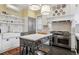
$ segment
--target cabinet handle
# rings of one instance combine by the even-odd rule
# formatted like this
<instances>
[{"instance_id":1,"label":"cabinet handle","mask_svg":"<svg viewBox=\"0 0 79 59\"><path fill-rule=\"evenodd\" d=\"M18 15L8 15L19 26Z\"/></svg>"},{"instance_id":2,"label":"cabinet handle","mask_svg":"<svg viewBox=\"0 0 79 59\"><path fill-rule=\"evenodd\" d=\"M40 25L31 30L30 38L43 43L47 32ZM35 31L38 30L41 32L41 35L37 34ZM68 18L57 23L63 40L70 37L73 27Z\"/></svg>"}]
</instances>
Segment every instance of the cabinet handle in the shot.
<instances>
[{"instance_id":1,"label":"cabinet handle","mask_svg":"<svg viewBox=\"0 0 79 59\"><path fill-rule=\"evenodd\" d=\"M9 39L5 40L8 41L9 41Z\"/></svg>"}]
</instances>

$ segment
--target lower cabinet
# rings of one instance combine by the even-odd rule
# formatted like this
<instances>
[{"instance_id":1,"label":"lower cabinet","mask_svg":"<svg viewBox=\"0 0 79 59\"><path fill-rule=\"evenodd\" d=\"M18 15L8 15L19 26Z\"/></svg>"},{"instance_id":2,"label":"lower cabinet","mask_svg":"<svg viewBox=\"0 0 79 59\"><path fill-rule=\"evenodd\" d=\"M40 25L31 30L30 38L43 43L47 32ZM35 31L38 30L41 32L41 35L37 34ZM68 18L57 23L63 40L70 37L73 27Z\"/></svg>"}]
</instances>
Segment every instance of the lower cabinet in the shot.
<instances>
[{"instance_id":1,"label":"lower cabinet","mask_svg":"<svg viewBox=\"0 0 79 59\"><path fill-rule=\"evenodd\" d=\"M14 38L10 38L12 39L12 47L10 48L16 48L20 46L20 41L18 37Z\"/></svg>"},{"instance_id":2,"label":"lower cabinet","mask_svg":"<svg viewBox=\"0 0 79 59\"><path fill-rule=\"evenodd\" d=\"M20 42L19 39L19 38L14 37L14 38L2 39L2 52L9 51L7 50L13 49L19 47L20 44L18 43Z\"/></svg>"},{"instance_id":3,"label":"lower cabinet","mask_svg":"<svg viewBox=\"0 0 79 59\"><path fill-rule=\"evenodd\" d=\"M10 44L11 46L10 42L10 39L2 39L2 52L4 52L10 49Z\"/></svg>"},{"instance_id":4,"label":"lower cabinet","mask_svg":"<svg viewBox=\"0 0 79 59\"><path fill-rule=\"evenodd\" d=\"M0 37L0 54L2 51L2 43L1 34Z\"/></svg>"}]
</instances>

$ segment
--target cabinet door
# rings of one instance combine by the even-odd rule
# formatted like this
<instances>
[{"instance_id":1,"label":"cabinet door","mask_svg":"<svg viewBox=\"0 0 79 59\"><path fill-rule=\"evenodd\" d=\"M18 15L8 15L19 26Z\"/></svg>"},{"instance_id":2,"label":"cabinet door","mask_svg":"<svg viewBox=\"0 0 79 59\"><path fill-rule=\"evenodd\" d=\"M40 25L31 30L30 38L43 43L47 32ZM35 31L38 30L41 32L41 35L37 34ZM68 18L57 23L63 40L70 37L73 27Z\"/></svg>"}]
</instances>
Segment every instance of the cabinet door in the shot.
<instances>
[{"instance_id":1,"label":"cabinet door","mask_svg":"<svg viewBox=\"0 0 79 59\"><path fill-rule=\"evenodd\" d=\"M1 33L9 32L8 31L8 25L6 24L1 24Z\"/></svg>"},{"instance_id":2,"label":"cabinet door","mask_svg":"<svg viewBox=\"0 0 79 59\"><path fill-rule=\"evenodd\" d=\"M4 52L8 50L9 50L10 46L9 41L10 43L10 39L3 39L2 42L2 52Z\"/></svg>"},{"instance_id":3,"label":"cabinet door","mask_svg":"<svg viewBox=\"0 0 79 59\"><path fill-rule=\"evenodd\" d=\"M20 47L20 39L18 38L16 38L15 42L16 46L14 47Z\"/></svg>"},{"instance_id":4,"label":"cabinet door","mask_svg":"<svg viewBox=\"0 0 79 59\"><path fill-rule=\"evenodd\" d=\"M20 36L20 33L4 33L3 35L3 39L10 38L16 37Z\"/></svg>"},{"instance_id":5,"label":"cabinet door","mask_svg":"<svg viewBox=\"0 0 79 59\"><path fill-rule=\"evenodd\" d=\"M14 25L10 25L10 32L23 32L23 26L20 24L15 25L17 24L12 24Z\"/></svg>"},{"instance_id":6,"label":"cabinet door","mask_svg":"<svg viewBox=\"0 0 79 59\"><path fill-rule=\"evenodd\" d=\"M0 37L0 53L2 53L2 43L1 34Z\"/></svg>"},{"instance_id":7,"label":"cabinet door","mask_svg":"<svg viewBox=\"0 0 79 59\"><path fill-rule=\"evenodd\" d=\"M47 21L47 16L42 16L42 19L43 25L47 25L48 19Z\"/></svg>"},{"instance_id":8,"label":"cabinet door","mask_svg":"<svg viewBox=\"0 0 79 59\"><path fill-rule=\"evenodd\" d=\"M1 52L1 38L0 40L0 54Z\"/></svg>"},{"instance_id":9,"label":"cabinet door","mask_svg":"<svg viewBox=\"0 0 79 59\"><path fill-rule=\"evenodd\" d=\"M36 26L37 32L40 31L42 31L43 27L43 25L42 20L39 16L36 21Z\"/></svg>"},{"instance_id":10,"label":"cabinet door","mask_svg":"<svg viewBox=\"0 0 79 59\"><path fill-rule=\"evenodd\" d=\"M8 51L8 50L16 48L20 46L19 39L20 38L11 38L7 39L3 39L2 42L2 52Z\"/></svg>"},{"instance_id":11,"label":"cabinet door","mask_svg":"<svg viewBox=\"0 0 79 59\"><path fill-rule=\"evenodd\" d=\"M12 42L12 47L10 48L16 48L20 46L20 42L19 38L14 37L16 38L11 38L12 40L11 44Z\"/></svg>"}]
</instances>

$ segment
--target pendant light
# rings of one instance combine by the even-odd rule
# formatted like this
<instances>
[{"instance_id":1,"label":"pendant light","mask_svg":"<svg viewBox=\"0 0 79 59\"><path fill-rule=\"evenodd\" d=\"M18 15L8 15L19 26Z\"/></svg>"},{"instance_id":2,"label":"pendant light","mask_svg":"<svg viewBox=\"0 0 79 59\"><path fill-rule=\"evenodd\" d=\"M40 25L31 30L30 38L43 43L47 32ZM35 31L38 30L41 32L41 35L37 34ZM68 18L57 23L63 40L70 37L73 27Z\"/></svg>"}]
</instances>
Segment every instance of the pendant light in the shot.
<instances>
[{"instance_id":1,"label":"pendant light","mask_svg":"<svg viewBox=\"0 0 79 59\"><path fill-rule=\"evenodd\" d=\"M49 5L42 5L41 10L41 14L44 15L49 15L51 10L51 9Z\"/></svg>"}]
</instances>

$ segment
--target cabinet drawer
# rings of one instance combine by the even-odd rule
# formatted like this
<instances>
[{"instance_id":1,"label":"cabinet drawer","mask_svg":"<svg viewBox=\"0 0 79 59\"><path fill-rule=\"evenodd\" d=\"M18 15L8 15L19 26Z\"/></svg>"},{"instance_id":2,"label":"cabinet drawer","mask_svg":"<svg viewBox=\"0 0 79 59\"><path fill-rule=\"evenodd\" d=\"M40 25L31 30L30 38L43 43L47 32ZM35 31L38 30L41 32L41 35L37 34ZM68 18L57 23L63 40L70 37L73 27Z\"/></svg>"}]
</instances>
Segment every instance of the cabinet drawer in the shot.
<instances>
[{"instance_id":1,"label":"cabinet drawer","mask_svg":"<svg viewBox=\"0 0 79 59\"><path fill-rule=\"evenodd\" d=\"M2 53L2 35L0 35L0 53Z\"/></svg>"},{"instance_id":2,"label":"cabinet drawer","mask_svg":"<svg viewBox=\"0 0 79 59\"><path fill-rule=\"evenodd\" d=\"M20 39L18 38L13 38L13 42L14 48L16 48L20 46Z\"/></svg>"},{"instance_id":3,"label":"cabinet drawer","mask_svg":"<svg viewBox=\"0 0 79 59\"><path fill-rule=\"evenodd\" d=\"M0 28L1 26L1 33L5 33L8 32L8 25L6 24L1 24Z\"/></svg>"},{"instance_id":4,"label":"cabinet drawer","mask_svg":"<svg viewBox=\"0 0 79 59\"><path fill-rule=\"evenodd\" d=\"M3 35L3 39L11 38L15 37L19 37L20 35L20 33L4 33Z\"/></svg>"}]
</instances>

